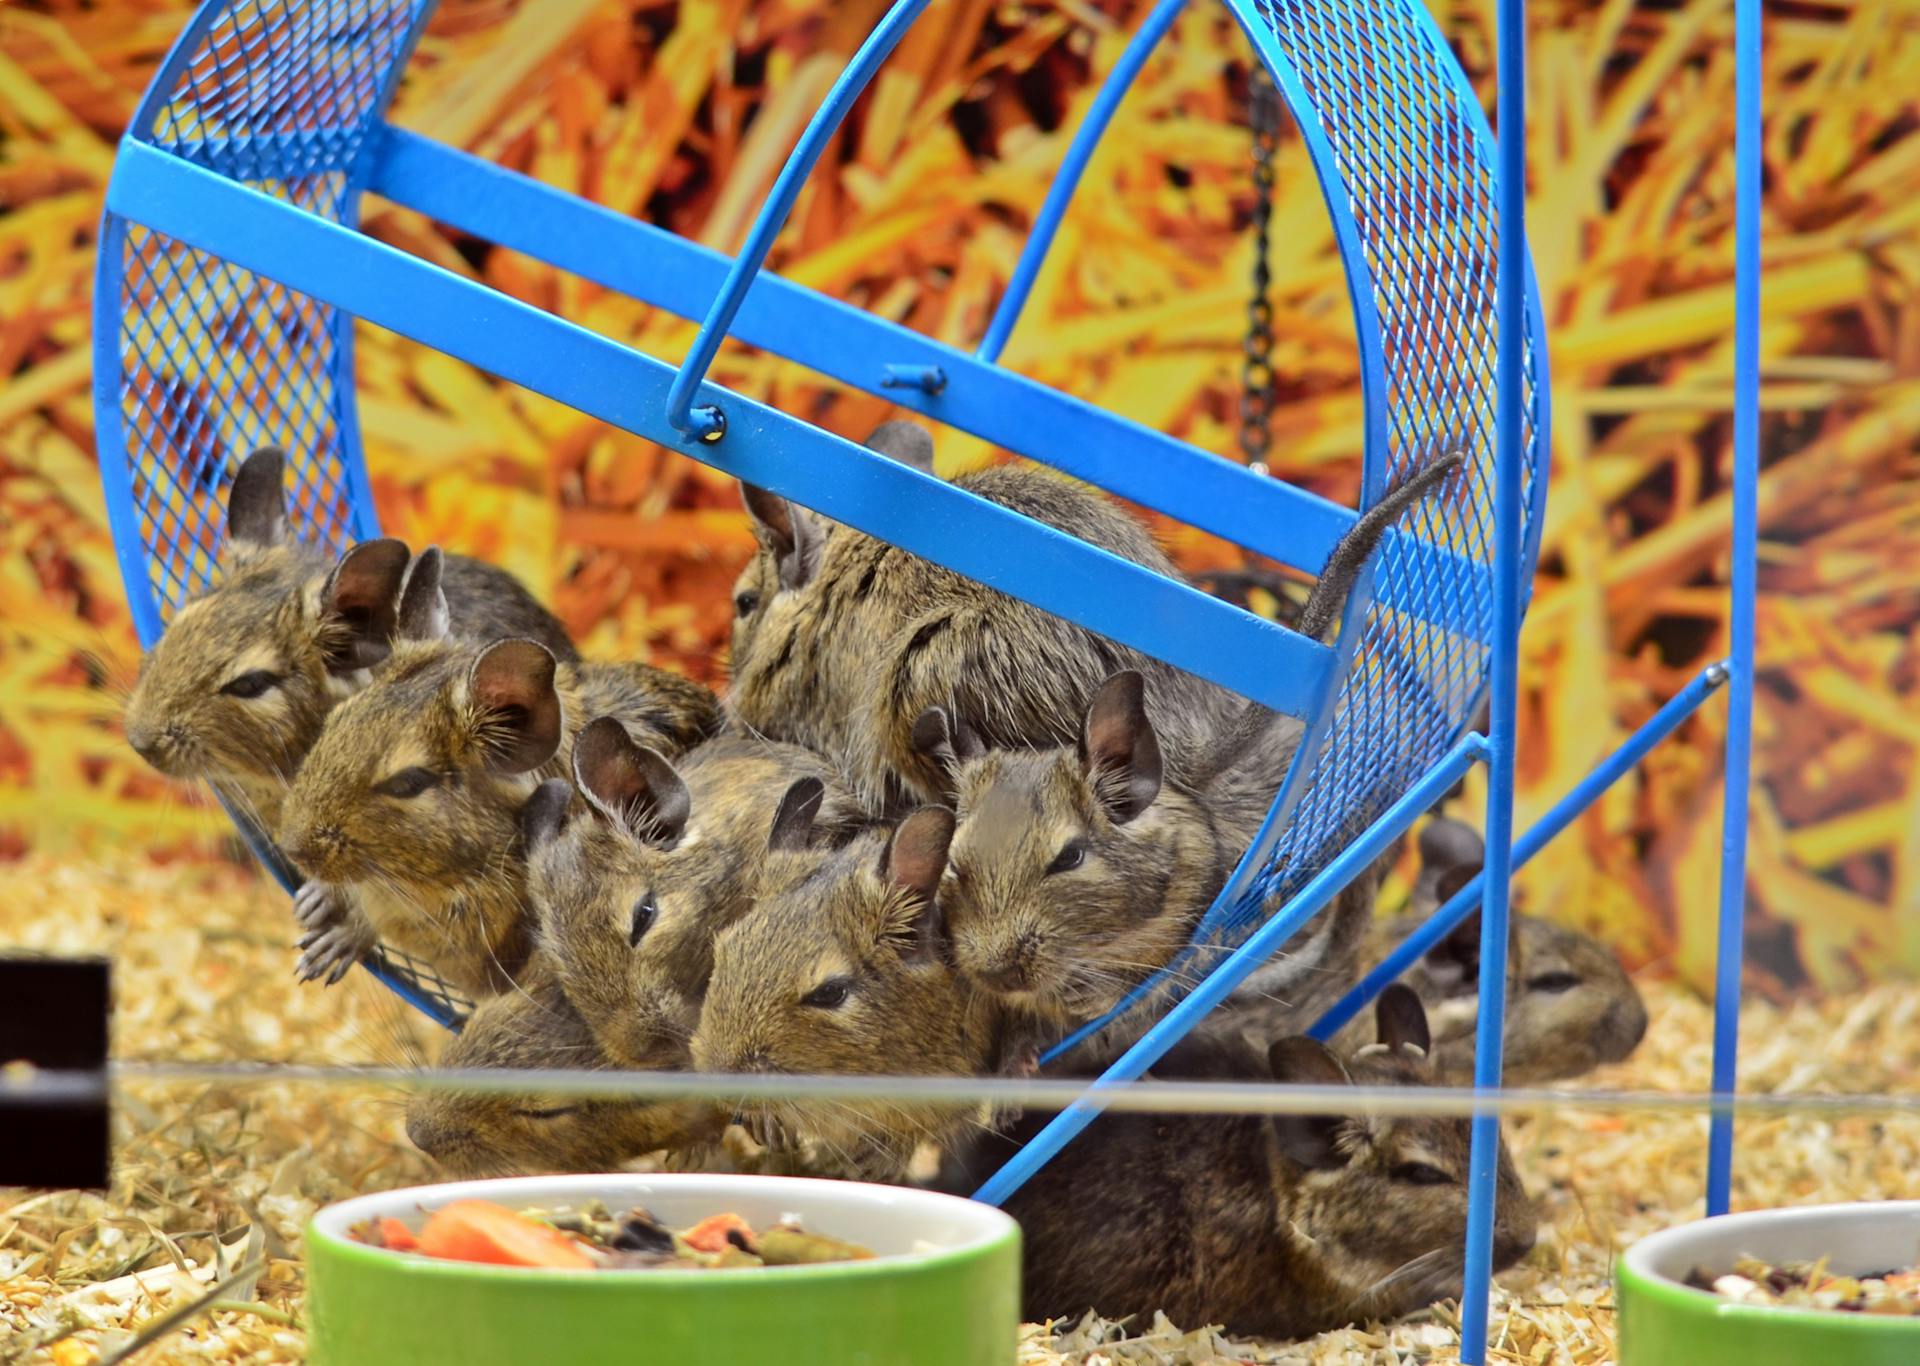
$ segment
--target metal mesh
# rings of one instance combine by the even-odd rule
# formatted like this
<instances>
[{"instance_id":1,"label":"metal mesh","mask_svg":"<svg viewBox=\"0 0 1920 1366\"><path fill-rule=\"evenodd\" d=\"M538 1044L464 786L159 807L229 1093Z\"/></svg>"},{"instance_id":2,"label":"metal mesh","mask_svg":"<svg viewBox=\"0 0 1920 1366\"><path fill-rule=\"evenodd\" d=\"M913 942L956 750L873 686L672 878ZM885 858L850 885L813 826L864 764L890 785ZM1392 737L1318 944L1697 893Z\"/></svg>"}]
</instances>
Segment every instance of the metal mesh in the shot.
<instances>
[{"instance_id":1,"label":"metal mesh","mask_svg":"<svg viewBox=\"0 0 1920 1366\"><path fill-rule=\"evenodd\" d=\"M356 507L351 471L357 470L350 315L157 232L129 223L119 241L118 407L130 485L129 500L149 585L162 620L216 582L227 489L241 458L261 445L278 445L288 456L290 518L296 534L335 553L372 525L371 509ZM332 221L352 221L352 168L379 113L392 70L427 5L409 0L335 0L331 3L240 0L209 23L133 134L196 164ZM458 1018L469 1006L423 965L389 952L374 967L443 1018Z\"/></svg>"},{"instance_id":2,"label":"metal mesh","mask_svg":"<svg viewBox=\"0 0 1920 1366\"><path fill-rule=\"evenodd\" d=\"M1490 568L1494 469L1497 245L1493 148L1483 137L1482 115L1417 0L1387 5L1371 0L1248 0L1233 7L1272 32L1314 108L1294 115L1313 119L1334 153L1344 194L1372 277L1372 304L1379 317L1383 370L1374 400L1384 400L1388 467L1393 478L1445 451L1465 451L1469 464L1444 498L1429 498L1403 518L1399 528L1482 569ZM1436 762L1470 723L1484 693L1492 612L1490 573L1446 575L1404 543L1389 543L1379 556L1379 579L1400 584L1399 611L1376 601L1352 628L1361 631L1324 744L1291 794L1292 808L1273 854L1247 894L1211 914L1205 928L1230 944L1245 935ZM1535 546L1536 481L1544 477L1548 439L1530 310L1525 378L1524 546Z\"/></svg>"}]
</instances>

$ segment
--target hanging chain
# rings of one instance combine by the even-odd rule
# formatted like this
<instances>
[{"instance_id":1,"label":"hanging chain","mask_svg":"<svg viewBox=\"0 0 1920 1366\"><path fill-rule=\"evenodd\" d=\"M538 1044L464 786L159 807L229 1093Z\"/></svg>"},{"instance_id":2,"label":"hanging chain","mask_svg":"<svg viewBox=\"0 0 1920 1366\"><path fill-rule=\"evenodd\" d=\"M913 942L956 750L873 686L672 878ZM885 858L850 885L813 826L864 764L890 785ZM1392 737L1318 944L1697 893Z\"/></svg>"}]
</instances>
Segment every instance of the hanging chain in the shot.
<instances>
[{"instance_id":1,"label":"hanging chain","mask_svg":"<svg viewBox=\"0 0 1920 1366\"><path fill-rule=\"evenodd\" d=\"M1243 345L1244 358L1239 444L1249 467L1259 474L1267 474L1266 458L1271 442L1271 420L1276 398L1276 378L1271 361L1273 312L1269 296L1270 279L1268 259L1274 184L1273 158L1277 147L1279 120L1279 94L1263 64L1256 59L1251 70L1249 92L1249 121L1252 138L1252 174L1255 192L1252 222L1254 242L1247 331Z\"/></svg>"}]
</instances>

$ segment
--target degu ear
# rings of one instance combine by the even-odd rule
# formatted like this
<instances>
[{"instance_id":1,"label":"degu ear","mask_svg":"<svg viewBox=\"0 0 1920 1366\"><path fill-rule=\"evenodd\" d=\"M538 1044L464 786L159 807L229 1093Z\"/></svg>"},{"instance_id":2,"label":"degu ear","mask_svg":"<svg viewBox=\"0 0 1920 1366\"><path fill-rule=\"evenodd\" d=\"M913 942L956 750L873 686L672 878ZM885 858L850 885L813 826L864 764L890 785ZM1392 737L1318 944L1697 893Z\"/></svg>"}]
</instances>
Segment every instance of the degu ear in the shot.
<instances>
[{"instance_id":1,"label":"degu ear","mask_svg":"<svg viewBox=\"0 0 1920 1366\"><path fill-rule=\"evenodd\" d=\"M1430 1053L1432 1040L1424 1006L1416 992L1404 983L1393 983L1382 992L1375 1003L1376 1035L1377 1041L1396 1051L1405 1046L1415 1046L1424 1055Z\"/></svg>"},{"instance_id":2,"label":"degu ear","mask_svg":"<svg viewBox=\"0 0 1920 1366\"><path fill-rule=\"evenodd\" d=\"M919 807L895 828L881 859L880 877L907 894L912 919L898 928L905 957L916 958L933 954L939 921L935 894L947 863L948 852L955 827L955 813L940 807Z\"/></svg>"},{"instance_id":3,"label":"degu ear","mask_svg":"<svg viewBox=\"0 0 1920 1366\"><path fill-rule=\"evenodd\" d=\"M1130 821L1147 809L1157 797L1162 782L1162 759L1159 744L1144 709L1144 679L1138 671L1128 670L1111 675L1101 686L1088 709L1081 741L1081 757L1086 778L1116 824Z\"/></svg>"},{"instance_id":4,"label":"degu ear","mask_svg":"<svg viewBox=\"0 0 1920 1366\"><path fill-rule=\"evenodd\" d=\"M273 447L261 447L246 457L236 471L228 494L227 525L230 541L252 548L264 548L279 544L286 538L287 524L283 487L285 461L282 451Z\"/></svg>"},{"instance_id":5,"label":"degu ear","mask_svg":"<svg viewBox=\"0 0 1920 1366\"><path fill-rule=\"evenodd\" d=\"M1477 871L1484 858L1484 842L1479 834L1463 822L1449 817L1436 816L1424 826L1418 839L1418 850L1422 869L1444 870L1457 866L1469 866Z\"/></svg>"},{"instance_id":6,"label":"degu ear","mask_svg":"<svg viewBox=\"0 0 1920 1366\"><path fill-rule=\"evenodd\" d=\"M662 845L676 844L684 832L691 810L689 789L672 765L653 749L635 743L618 719L604 715L587 724L575 742L572 763L575 782L598 814L646 843Z\"/></svg>"},{"instance_id":7,"label":"degu ear","mask_svg":"<svg viewBox=\"0 0 1920 1366\"><path fill-rule=\"evenodd\" d=\"M823 781L817 777L806 777L795 781L787 790L779 803L769 833L769 851L798 851L806 848L811 840L815 820L824 798L825 788Z\"/></svg>"},{"instance_id":8,"label":"degu ear","mask_svg":"<svg viewBox=\"0 0 1920 1366\"><path fill-rule=\"evenodd\" d=\"M779 496L754 486L742 483L743 501L755 524L757 536L774 556L780 586L784 589L796 589L811 581L817 568L824 537L819 525L803 511Z\"/></svg>"},{"instance_id":9,"label":"degu ear","mask_svg":"<svg viewBox=\"0 0 1920 1366\"><path fill-rule=\"evenodd\" d=\"M488 766L495 772L513 774L528 772L550 761L559 748L562 731L561 703L555 687L556 662L552 654L541 644L527 639L508 639L489 645L472 665L468 678L468 703L474 715L475 730L485 747Z\"/></svg>"},{"instance_id":10,"label":"degu ear","mask_svg":"<svg viewBox=\"0 0 1920 1366\"><path fill-rule=\"evenodd\" d=\"M339 561L324 581L320 595L319 614L324 630L324 649L328 671L344 675L379 663L388 656L397 627L399 594L411 554L404 543L388 537L355 545Z\"/></svg>"},{"instance_id":11,"label":"degu ear","mask_svg":"<svg viewBox=\"0 0 1920 1366\"><path fill-rule=\"evenodd\" d=\"M397 617L397 632L400 638L415 641L443 640L450 632L450 611L442 584L444 559L440 547L430 546L414 559L407 572L401 593Z\"/></svg>"},{"instance_id":12,"label":"degu ear","mask_svg":"<svg viewBox=\"0 0 1920 1366\"><path fill-rule=\"evenodd\" d=\"M911 733L911 742L916 752L934 760L950 770L985 753L985 747L976 732L963 721L949 714L944 708L933 706L923 711L914 723Z\"/></svg>"},{"instance_id":13,"label":"degu ear","mask_svg":"<svg viewBox=\"0 0 1920 1366\"><path fill-rule=\"evenodd\" d=\"M1336 1142L1344 1119L1340 1115L1274 1115L1272 1122L1282 1153L1295 1163L1313 1170L1333 1170L1347 1164ZM1269 1068L1276 1083L1328 1086L1352 1084L1345 1067L1326 1045L1305 1036L1293 1036L1273 1042L1268 1053Z\"/></svg>"},{"instance_id":14,"label":"degu ear","mask_svg":"<svg viewBox=\"0 0 1920 1366\"><path fill-rule=\"evenodd\" d=\"M934 443L930 432L922 426L909 420L896 419L883 423L872 432L863 444L868 449L929 475L934 474Z\"/></svg>"},{"instance_id":15,"label":"degu ear","mask_svg":"<svg viewBox=\"0 0 1920 1366\"><path fill-rule=\"evenodd\" d=\"M568 812L574 795L574 788L567 780L555 778L543 781L522 808L519 820L523 843L527 853L531 854L558 836L564 829Z\"/></svg>"},{"instance_id":16,"label":"degu ear","mask_svg":"<svg viewBox=\"0 0 1920 1366\"><path fill-rule=\"evenodd\" d=\"M1479 972L1481 920L1477 909L1427 951L1422 961L1427 972L1436 984L1450 988L1470 986ZM1439 899L1443 904L1447 897L1442 894Z\"/></svg>"}]
</instances>

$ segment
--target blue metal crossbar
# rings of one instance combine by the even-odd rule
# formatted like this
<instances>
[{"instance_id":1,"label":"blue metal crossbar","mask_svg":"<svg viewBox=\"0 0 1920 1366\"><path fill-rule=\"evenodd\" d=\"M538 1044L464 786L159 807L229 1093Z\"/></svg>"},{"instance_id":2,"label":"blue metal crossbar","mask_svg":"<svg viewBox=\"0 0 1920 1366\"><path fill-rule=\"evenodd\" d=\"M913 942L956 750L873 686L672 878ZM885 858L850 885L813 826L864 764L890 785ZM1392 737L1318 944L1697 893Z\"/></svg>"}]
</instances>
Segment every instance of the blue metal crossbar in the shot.
<instances>
[{"instance_id":1,"label":"blue metal crossbar","mask_svg":"<svg viewBox=\"0 0 1920 1366\"><path fill-rule=\"evenodd\" d=\"M1728 665L1718 661L1703 670L1555 804L1513 847L1512 870L1521 868L1652 751L1727 681ZM1476 874L1319 1019L1307 1032L1313 1037L1327 1042L1373 1002L1383 989L1399 978L1479 908L1486 874Z\"/></svg>"},{"instance_id":2,"label":"blue metal crossbar","mask_svg":"<svg viewBox=\"0 0 1920 1366\"><path fill-rule=\"evenodd\" d=\"M1357 513L1297 487L1270 479L937 341L776 276L763 274L754 280L729 328L741 340L1074 476L1284 564L1316 574ZM728 257L406 130L389 128L373 143L369 189L397 203L682 317L698 317L727 275ZM1377 586L1381 601L1413 612L1443 614L1434 624L1450 632L1481 629L1446 609L1487 600L1484 564L1396 530L1386 537L1402 573L1383 575ZM939 393L888 384L889 371L911 366L947 377ZM1414 582L1435 584L1436 591L1411 592ZM878 367L867 358L890 357Z\"/></svg>"},{"instance_id":3,"label":"blue metal crossbar","mask_svg":"<svg viewBox=\"0 0 1920 1366\"><path fill-rule=\"evenodd\" d=\"M1760 288L1762 156L1761 93L1762 20L1760 0L1736 0L1736 259L1733 510L1731 568L1732 683L1725 743L1723 828L1717 949L1712 1087L1717 1094L1736 1091L1739 1011L1743 962L1757 582ZM1730 1205L1734 1118L1728 1110L1715 1112L1710 1124L1706 1208L1709 1215L1725 1213Z\"/></svg>"},{"instance_id":4,"label":"blue metal crossbar","mask_svg":"<svg viewBox=\"0 0 1920 1366\"><path fill-rule=\"evenodd\" d=\"M1079 1100L1055 1117L978 1190L973 1198L999 1205L1093 1121L1104 1107L1103 1093L1141 1077L1348 884L1367 869L1429 807L1487 752L1485 739L1470 733L1350 844L1317 873L1285 907L1279 910L1180 1000L1093 1083Z\"/></svg>"},{"instance_id":5,"label":"blue metal crossbar","mask_svg":"<svg viewBox=\"0 0 1920 1366\"><path fill-rule=\"evenodd\" d=\"M838 521L876 535L1290 715L1307 717L1321 711L1334 660L1330 648L895 461L887 460L796 418L708 384L701 394L729 408L729 439L713 445L674 430L664 418L670 366L391 247L140 144L123 146L108 198L109 210L273 279L776 493L797 498ZM1024 567L1018 578L1006 573L1010 562Z\"/></svg>"},{"instance_id":6,"label":"blue metal crossbar","mask_svg":"<svg viewBox=\"0 0 1920 1366\"><path fill-rule=\"evenodd\" d=\"M693 403L732 321L785 222L804 183L848 111L930 0L897 0L838 77L787 160L703 322L693 344L673 380L667 402L667 419L676 430L709 442L723 439L727 429L722 410L710 404L696 411Z\"/></svg>"}]
</instances>

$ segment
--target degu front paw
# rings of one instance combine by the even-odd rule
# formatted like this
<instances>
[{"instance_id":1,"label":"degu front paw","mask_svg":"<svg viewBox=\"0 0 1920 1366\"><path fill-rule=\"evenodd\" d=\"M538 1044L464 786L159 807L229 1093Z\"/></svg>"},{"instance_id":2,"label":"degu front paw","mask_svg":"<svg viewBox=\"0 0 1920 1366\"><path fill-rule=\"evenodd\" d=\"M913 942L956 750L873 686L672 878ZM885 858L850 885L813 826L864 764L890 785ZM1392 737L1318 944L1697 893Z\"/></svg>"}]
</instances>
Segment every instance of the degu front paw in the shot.
<instances>
[{"instance_id":1,"label":"degu front paw","mask_svg":"<svg viewBox=\"0 0 1920 1366\"><path fill-rule=\"evenodd\" d=\"M333 924L310 930L298 940L296 945L302 952L295 969L297 978L302 981L324 980L329 987L340 981L352 967L371 951L377 942L377 934L371 925L360 916L348 916Z\"/></svg>"},{"instance_id":2,"label":"degu front paw","mask_svg":"<svg viewBox=\"0 0 1920 1366\"><path fill-rule=\"evenodd\" d=\"M293 909L296 920L301 927L308 930L317 930L342 924L350 909L350 904L343 889L333 884L317 880L308 880L294 893Z\"/></svg>"}]
</instances>

